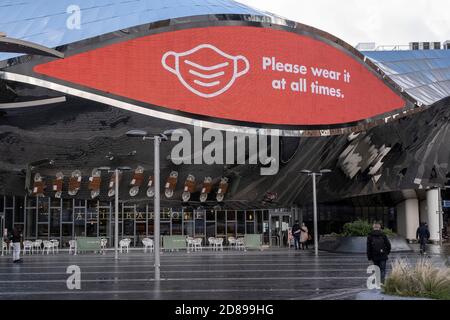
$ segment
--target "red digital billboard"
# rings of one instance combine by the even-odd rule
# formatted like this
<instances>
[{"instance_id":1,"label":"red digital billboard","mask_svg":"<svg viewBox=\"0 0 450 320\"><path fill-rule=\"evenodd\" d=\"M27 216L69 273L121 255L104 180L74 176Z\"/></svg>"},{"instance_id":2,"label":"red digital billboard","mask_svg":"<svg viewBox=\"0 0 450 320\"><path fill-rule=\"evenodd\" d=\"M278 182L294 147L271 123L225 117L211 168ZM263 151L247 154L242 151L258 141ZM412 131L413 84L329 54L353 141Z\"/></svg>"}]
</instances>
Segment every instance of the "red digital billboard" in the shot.
<instances>
[{"instance_id":1,"label":"red digital billboard","mask_svg":"<svg viewBox=\"0 0 450 320\"><path fill-rule=\"evenodd\" d=\"M267 28L243 26L220 26L188 29L151 35L110 45L63 59L36 66L34 72L118 96L185 113L235 121L261 124L305 126L314 125L338 125L362 120L403 108L406 104L404 99L392 90L363 63L344 50L320 40L297 33Z\"/></svg>"}]
</instances>

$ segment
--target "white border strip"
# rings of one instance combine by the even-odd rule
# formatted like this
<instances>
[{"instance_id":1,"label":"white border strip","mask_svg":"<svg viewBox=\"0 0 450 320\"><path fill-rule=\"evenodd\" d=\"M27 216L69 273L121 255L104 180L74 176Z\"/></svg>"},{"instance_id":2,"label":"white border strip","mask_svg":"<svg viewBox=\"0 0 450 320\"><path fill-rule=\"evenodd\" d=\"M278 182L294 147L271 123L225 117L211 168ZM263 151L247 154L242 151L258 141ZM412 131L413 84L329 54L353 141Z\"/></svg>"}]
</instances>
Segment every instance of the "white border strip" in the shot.
<instances>
[{"instance_id":1,"label":"white border strip","mask_svg":"<svg viewBox=\"0 0 450 320\"><path fill-rule=\"evenodd\" d=\"M48 89L84 99L93 101L122 109L156 118L185 124L199 127L245 134L255 134L277 136L283 135L283 131L278 129L262 129L247 127L223 124L206 121L198 120L154 110L135 105L103 96L73 88L37 78L9 72L0 71L0 78L9 81L24 83ZM302 136L304 131L294 130L290 130L289 135L297 136Z\"/></svg>"}]
</instances>

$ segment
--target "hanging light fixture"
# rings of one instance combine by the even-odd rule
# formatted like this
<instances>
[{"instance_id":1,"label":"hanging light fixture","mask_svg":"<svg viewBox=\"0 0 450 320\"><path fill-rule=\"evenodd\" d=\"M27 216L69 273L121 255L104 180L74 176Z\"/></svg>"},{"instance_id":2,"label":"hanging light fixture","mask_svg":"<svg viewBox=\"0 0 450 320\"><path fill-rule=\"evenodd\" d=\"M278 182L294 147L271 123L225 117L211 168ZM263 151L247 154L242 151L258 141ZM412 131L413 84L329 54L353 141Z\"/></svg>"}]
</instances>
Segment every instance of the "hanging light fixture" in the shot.
<instances>
[{"instance_id":1,"label":"hanging light fixture","mask_svg":"<svg viewBox=\"0 0 450 320\"><path fill-rule=\"evenodd\" d=\"M42 177L39 173L36 173L34 177L34 183L32 193L33 196L42 197L44 196L44 191L46 187L44 181Z\"/></svg>"},{"instance_id":2,"label":"hanging light fixture","mask_svg":"<svg viewBox=\"0 0 450 320\"><path fill-rule=\"evenodd\" d=\"M216 198L218 202L223 202L226 192L227 194L228 188L228 179L229 178L223 177L219 185Z\"/></svg>"},{"instance_id":3,"label":"hanging light fixture","mask_svg":"<svg viewBox=\"0 0 450 320\"><path fill-rule=\"evenodd\" d=\"M185 182L184 190L182 196L183 202L188 202L191 196L191 194L195 192L195 176L194 176L191 174L189 174Z\"/></svg>"},{"instance_id":4,"label":"hanging light fixture","mask_svg":"<svg viewBox=\"0 0 450 320\"><path fill-rule=\"evenodd\" d=\"M170 199L171 198L173 197L174 191L176 188L178 177L178 172L174 171L173 170L170 174L170 175L167 180L165 187L165 196Z\"/></svg>"},{"instance_id":5,"label":"hanging light fixture","mask_svg":"<svg viewBox=\"0 0 450 320\"><path fill-rule=\"evenodd\" d=\"M93 169L91 176L89 179L89 190L91 190L91 198L94 199L100 195L101 177L101 171L98 169Z\"/></svg>"},{"instance_id":6,"label":"hanging light fixture","mask_svg":"<svg viewBox=\"0 0 450 320\"><path fill-rule=\"evenodd\" d=\"M69 187L68 194L71 196L76 196L76 195L80 189L81 185L82 178L81 173L79 170L76 170L72 172L71 177L69 181Z\"/></svg>"},{"instance_id":7,"label":"hanging light fixture","mask_svg":"<svg viewBox=\"0 0 450 320\"><path fill-rule=\"evenodd\" d=\"M115 196L115 182L116 178L115 175L115 171L111 176L109 184L108 196L111 197ZM119 182L119 186L122 177L122 173L123 172L119 171L119 178L118 176Z\"/></svg>"},{"instance_id":8,"label":"hanging light fixture","mask_svg":"<svg viewBox=\"0 0 450 320\"><path fill-rule=\"evenodd\" d=\"M202 191L201 189L200 202L202 203L206 202L208 198L208 196L212 189L212 178L210 177L205 177L203 184Z\"/></svg>"},{"instance_id":9,"label":"hanging light fixture","mask_svg":"<svg viewBox=\"0 0 450 320\"><path fill-rule=\"evenodd\" d=\"M147 186L147 197L151 198L154 197L155 193L154 182L154 177L152 176L150 176L149 179Z\"/></svg>"},{"instance_id":10,"label":"hanging light fixture","mask_svg":"<svg viewBox=\"0 0 450 320\"><path fill-rule=\"evenodd\" d=\"M275 202L278 198L278 193L274 192L266 192L264 196L263 202L271 203Z\"/></svg>"},{"instance_id":11,"label":"hanging light fixture","mask_svg":"<svg viewBox=\"0 0 450 320\"><path fill-rule=\"evenodd\" d=\"M55 198L56 198L60 199L62 195L62 192L64 180L64 175L61 171L56 174L56 178L53 182L53 190L55 193Z\"/></svg>"},{"instance_id":12,"label":"hanging light fixture","mask_svg":"<svg viewBox=\"0 0 450 320\"><path fill-rule=\"evenodd\" d=\"M141 186L144 180L144 169L142 166L138 166L135 171L134 174L132 181L130 183L131 189L130 187L129 193L131 197L135 197L139 192Z\"/></svg>"}]
</instances>

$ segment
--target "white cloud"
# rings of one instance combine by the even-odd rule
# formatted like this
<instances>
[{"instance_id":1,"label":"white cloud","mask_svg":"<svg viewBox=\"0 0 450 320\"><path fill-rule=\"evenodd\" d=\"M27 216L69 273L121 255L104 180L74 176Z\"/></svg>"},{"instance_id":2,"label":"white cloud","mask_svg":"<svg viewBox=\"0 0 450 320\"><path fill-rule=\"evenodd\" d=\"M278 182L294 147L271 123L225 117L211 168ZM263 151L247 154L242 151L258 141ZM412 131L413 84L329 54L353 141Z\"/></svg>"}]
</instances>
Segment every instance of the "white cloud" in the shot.
<instances>
[{"instance_id":1,"label":"white cloud","mask_svg":"<svg viewBox=\"0 0 450 320\"><path fill-rule=\"evenodd\" d=\"M450 40L450 1L446 0L318 0L311 1L298 0L238 0L239 2L280 15L286 18L315 27L328 32L354 45L360 42L375 42L380 45L407 44L412 41L441 41Z\"/></svg>"}]
</instances>

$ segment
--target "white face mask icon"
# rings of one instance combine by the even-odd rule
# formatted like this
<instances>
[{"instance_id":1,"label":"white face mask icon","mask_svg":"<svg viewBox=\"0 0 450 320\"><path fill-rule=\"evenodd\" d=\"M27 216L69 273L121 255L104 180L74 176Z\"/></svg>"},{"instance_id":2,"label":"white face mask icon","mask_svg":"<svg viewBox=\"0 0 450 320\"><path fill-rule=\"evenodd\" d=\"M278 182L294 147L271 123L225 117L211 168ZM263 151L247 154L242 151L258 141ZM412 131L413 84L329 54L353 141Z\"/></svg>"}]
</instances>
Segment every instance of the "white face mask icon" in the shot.
<instances>
[{"instance_id":1,"label":"white face mask icon","mask_svg":"<svg viewBox=\"0 0 450 320\"><path fill-rule=\"evenodd\" d=\"M202 44L193 49L183 53L177 53L172 51L165 53L162 59L162 64L164 68L177 76L179 80L188 90L197 95L204 98L212 98L220 95L230 89L236 80L238 78L248 73L250 66L248 59L243 56L232 56L209 44Z\"/></svg>"}]
</instances>

